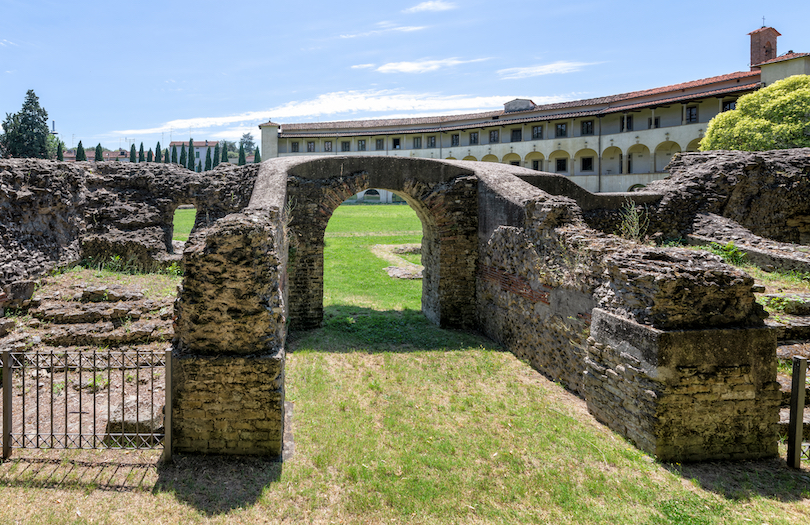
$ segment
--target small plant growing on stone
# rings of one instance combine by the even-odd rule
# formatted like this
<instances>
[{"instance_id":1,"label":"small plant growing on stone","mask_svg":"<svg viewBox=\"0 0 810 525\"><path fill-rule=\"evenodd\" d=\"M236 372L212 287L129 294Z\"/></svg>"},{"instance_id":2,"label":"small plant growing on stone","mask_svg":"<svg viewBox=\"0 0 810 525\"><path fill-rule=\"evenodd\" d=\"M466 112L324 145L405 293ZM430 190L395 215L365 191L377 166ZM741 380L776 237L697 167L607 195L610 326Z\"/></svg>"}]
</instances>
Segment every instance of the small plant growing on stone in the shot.
<instances>
[{"instance_id":1,"label":"small plant growing on stone","mask_svg":"<svg viewBox=\"0 0 810 525\"><path fill-rule=\"evenodd\" d=\"M741 251L732 241L730 241L724 245L724 244L713 242L702 248L712 253L721 257L726 263L738 266L743 264L746 256L745 252Z\"/></svg>"},{"instance_id":2,"label":"small plant growing on stone","mask_svg":"<svg viewBox=\"0 0 810 525\"><path fill-rule=\"evenodd\" d=\"M106 377L101 373L97 373L92 377L88 380L87 387L91 392L96 392L103 389L107 387L109 383Z\"/></svg>"},{"instance_id":3,"label":"small plant growing on stone","mask_svg":"<svg viewBox=\"0 0 810 525\"><path fill-rule=\"evenodd\" d=\"M619 235L624 238L634 242L640 243L645 239L649 222L649 216L646 207L639 207L627 197L620 210L620 218Z\"/></svg>"}]
</instances>

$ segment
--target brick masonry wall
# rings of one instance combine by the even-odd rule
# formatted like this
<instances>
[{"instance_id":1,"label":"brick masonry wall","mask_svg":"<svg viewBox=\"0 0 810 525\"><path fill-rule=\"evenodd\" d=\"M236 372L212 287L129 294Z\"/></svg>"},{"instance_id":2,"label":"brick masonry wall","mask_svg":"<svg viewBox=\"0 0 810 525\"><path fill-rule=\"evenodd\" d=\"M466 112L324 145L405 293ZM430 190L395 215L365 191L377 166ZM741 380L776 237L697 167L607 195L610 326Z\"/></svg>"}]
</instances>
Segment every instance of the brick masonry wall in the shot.
<instances>
[{"instance_id":1,"label":"brick masonry wall","mask_svg":"<svg viewBox=\"0 0 810 525\"><path fill-rule=\"evenodd\" d=\"M241 357L225 356L217 357L176 355L173 360L172 380L174 400L172 448L178 452L196 452L280 456L282 448L283 420L284 387L284 356Z\"/></svg>"},{"instance_id":2,"label":"brick masonry wall","mask_svg":"<svg viewBox=\"0 0 810 525\"><path fill-rule=\"evenodd\" d=\"M589 410L601 421L662 461L696 461L712 459L749 459L775 456L777 452L777 425L780 399L779 387L776 378L775 333L765 328L710 329L669 332L653 329L596 309L593 315L592 336L587 340L585 389Z\"/></svg>"}]
</instances>

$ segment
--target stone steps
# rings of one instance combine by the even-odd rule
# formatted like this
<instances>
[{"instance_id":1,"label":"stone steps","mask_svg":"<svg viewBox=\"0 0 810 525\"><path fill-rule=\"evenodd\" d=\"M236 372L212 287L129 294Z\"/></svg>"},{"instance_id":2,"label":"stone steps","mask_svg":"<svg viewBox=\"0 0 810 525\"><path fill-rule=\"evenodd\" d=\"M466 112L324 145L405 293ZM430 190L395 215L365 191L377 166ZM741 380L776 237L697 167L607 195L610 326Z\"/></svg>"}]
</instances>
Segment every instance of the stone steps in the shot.
<instances>
[{"instance_id":1,"label":"stone steps","mask_svg":"<svg viewBox=\"0 0 810 525\"><path fill-rule=\"evenodd\" d=\"M135 321L144 318L157 318L165 320L170 318L172 314L172 300L160 301L143 300L135 301L101 302L79 303L47 300L41 302L39 306L28 311L32 316L43 321L58 324L93 323L101 321Z\"/></svg>"}]
</instances>

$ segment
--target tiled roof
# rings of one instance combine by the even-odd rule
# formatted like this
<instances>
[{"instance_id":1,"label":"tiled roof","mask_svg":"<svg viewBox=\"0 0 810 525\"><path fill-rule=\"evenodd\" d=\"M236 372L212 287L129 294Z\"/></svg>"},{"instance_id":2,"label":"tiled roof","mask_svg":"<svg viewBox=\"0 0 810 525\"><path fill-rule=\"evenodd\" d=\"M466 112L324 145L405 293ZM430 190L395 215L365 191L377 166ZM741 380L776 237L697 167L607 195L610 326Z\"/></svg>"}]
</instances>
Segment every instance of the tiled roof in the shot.
<instances>
[{"instance_id":1,"label":"tiled roof","mask_svg":"<svg viewBox=\"0 0 810 525\"><path fill-rule=\"evenodd\" d=\"M506 115L510 117L521 113L578 109L578 111L572 111L551 115L533 115L524 119L509 118L509 123L574 118L602 112L613 104L639 98L670 94L698 99L704 93L711 93L715 91L687 94L685 91L731 81L749 81L740 86L732 87L730 92L753 89L759 81L760 71L737 72L673 85L609 96L541 105L536 105L530 110L505 113L503 110L466 114L407 118L281 124L281 138L288 138L306 136L336 136L387 135L404 133L403 126L415 126L408 133L447 131L459 129L468 129L492 125L497 119L499 124L505 125L506 120L499 118ZM634 103L631 107L648 106L658 104L657 100ZM493 119L493 122L468 122L482 119ZM383 130L387 127L395 127L401 129ZM610 108L610 112L623 110ZM600 108L588 109L594 106L603 106ZM668 97L664 100L670 100L674 97ZM441 126L447 122L450 126ZM373 132L368 128L375 128Z\"/></svg>"},{"instance_id":2,"label":"tiled roof","mask_svg":"<svg viewBox=\"0 0 810 525\"><path fill-rule=\"evenodd\" d=\"M810 56L810 53L799 53L789 52L785 54L755 65L756 66L761 66L766 64L770 64L783 61L785 60L789 60L802 57L806 57Z\"/></svg>"},{"instance_id":3,"label":"tiled roof","mask_svg":"<svg viewBox=\"0 0 810 525\"><path fill-rule=\"evenodd\" d=\"M770 30L774 32L777 36L781 36L782 35L778 31L771 27L767 27L763 26L763 27L749 33L748 34L748 35L752 35L763 31Z\"/></svg>"},{"instance_id":4,"label":"tiled roof","mask_svg":"<svg viewBox=\"0 0 810 525\"><path fill-rule=\"evenodd\" d=\"M214 147L218 144L218 141L193 141L193 145L195 148ZM176 146L180 147L182 145L188 146L189 141L173 141L169 143L169 147Z\"/></svg>"}]
</instances>

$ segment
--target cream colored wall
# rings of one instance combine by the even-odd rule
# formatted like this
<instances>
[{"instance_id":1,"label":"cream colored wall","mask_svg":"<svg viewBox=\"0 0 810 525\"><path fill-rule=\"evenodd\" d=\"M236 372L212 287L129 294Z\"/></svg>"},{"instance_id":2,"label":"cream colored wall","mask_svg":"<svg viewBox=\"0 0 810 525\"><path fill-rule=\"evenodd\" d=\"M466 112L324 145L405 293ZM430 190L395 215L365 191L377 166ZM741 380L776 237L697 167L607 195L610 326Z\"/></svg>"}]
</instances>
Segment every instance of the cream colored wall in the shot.
<instances>
[{"instance_id":1,"label":"cream colored wall","mask_svg":"<svg viewBox=\"0 0 810 525\"><path fill-rule=\"evenodd\" d=\"M761 81L767 86L779 80L795 75L810 74L810 57L802 57L794 59L761 66Z\"/></svg>"}]
</instances>

